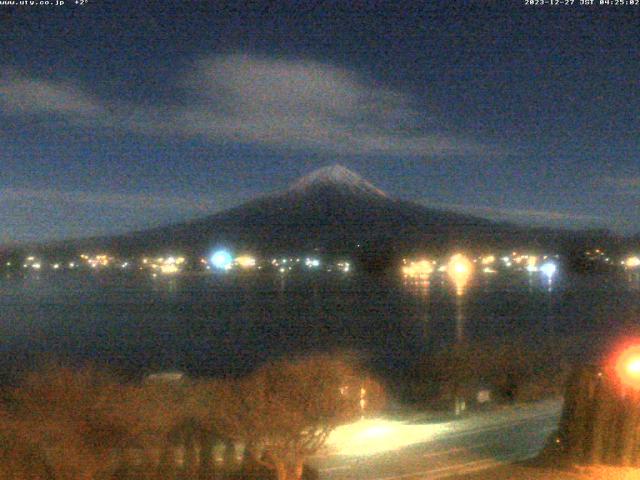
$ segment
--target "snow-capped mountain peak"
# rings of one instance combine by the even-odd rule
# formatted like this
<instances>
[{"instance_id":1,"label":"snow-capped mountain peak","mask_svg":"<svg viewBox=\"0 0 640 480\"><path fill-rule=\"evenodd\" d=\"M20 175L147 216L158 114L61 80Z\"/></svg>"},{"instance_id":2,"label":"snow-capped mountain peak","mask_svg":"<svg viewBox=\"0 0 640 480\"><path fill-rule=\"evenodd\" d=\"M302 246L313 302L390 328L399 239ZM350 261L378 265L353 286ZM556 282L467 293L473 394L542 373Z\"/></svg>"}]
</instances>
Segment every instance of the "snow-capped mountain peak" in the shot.
<instances>
[{"instance_id":1,"label":"snow-capped mountain peak","mask_svg":"<svg viewBox=\"0 0 640 480\"><path fill-rule=\"evenodd\" d=\"M331 187L347 191L351 193L373 195L386 197L387 195L382 191L356 173L341 165L337 164L318 169L299 179L291 186L290 191L297 192L305 192L320 187Z\"/></svg>"}]
</instances>

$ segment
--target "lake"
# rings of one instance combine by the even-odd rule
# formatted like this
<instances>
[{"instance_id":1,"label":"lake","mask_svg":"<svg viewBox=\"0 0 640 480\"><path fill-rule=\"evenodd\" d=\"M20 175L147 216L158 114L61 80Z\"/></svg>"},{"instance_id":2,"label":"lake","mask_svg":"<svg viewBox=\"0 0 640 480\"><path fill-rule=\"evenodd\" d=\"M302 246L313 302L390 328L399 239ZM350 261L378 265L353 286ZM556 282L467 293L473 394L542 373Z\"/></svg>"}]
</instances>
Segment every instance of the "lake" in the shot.
<instances>
[{"instance_id":1,"label":"lake","mask_svg":"<svg viewBox=\"0 0 640 480\"><path fill-rule=\"evenodd\" d=\"M362 352L375 369L390 376L407 369L421 354L454 342L456 338L483 339L513 336L535 341L558 336L569 340L574 353L582 359L599 352L613 336L640 326L640 290L638 280L619 275L581 276L560 273L550 288L537 273L478 274L463 294L458 295L444 276L434 273L427 286L421 283L404 284L400 277L371 277L354 273L302 273L281 277L275 274L233 275L193 275L152 279L139 273L36 272L0 278L0 315L1 361L5 377L51 355L74 363L89 361L134 374L173 369L196 375L242 374L269 359L285 354L341 348Z\"/></svg>"}]
</instances>

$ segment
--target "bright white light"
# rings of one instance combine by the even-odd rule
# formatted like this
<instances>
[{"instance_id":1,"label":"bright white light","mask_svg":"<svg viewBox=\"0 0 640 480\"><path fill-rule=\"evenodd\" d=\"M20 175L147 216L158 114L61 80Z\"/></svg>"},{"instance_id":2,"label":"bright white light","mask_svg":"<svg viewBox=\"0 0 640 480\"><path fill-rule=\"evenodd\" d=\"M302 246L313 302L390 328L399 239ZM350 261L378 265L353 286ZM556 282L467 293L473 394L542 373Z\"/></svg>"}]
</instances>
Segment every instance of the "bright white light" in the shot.
<instances>
[{"instance_id":1,"label":"bright white light","mask_svg":"<svg viewBox=\"0 0 640 480\"><path fill-rule=\"evenodd\" d=\"M533 265L527 265L526 270L531 273L537 272L539 270L537 266Z\"/></svg>"},{"instance_id":2,"label":"bright white light","mask_svg":"<svg viewBox=\"0 0 640 480\"><path fill-rule=\"evenodd\" d=\"M340 455L351 456L367 456L400 449L409 445L431 441L441 434L448 431L452 428L446 424L435 424L415 425L407 424L397 421L392 421L381 419L364 419L351 424L340 426L331 433L326 444L330 452Z\"/></svg>"},{"instance_id":3,"label":"bright white light","mask_svg":"<svg viewBox=\"0 0 640 480\"><path fill-rule=\"evenodd\" d=\"M230 253L226 250L217 250L211 257L211 262L214 267L221 270L228 270L231 266L233 259Z\"/></svg>"},{"instance_id":4,"label":"bright white light","mask_svg":"<svg viewBox=\"0 0 640 480\"><path fill-rule=\"evenodd\" d=\"M544 275L550 279L556 274L557 270L557 266L555 263L551 262L547 262L542 265L539 269Z\"/></svg>"},{"instance_id":5,"label":"bright white light","mask_svg":"<svg viewBox=\"0 0 640 480\"><path fill-rule=\"evenodd\" d=\"M628 374L637 378L640 377L640 358L635 358L630 361L629 362L627 366L627 372Z\"/></svg>"},{"instance_id":6,"label":"bright white light","mask_svg":"<svg viewBox=\"0 0 640 480\"><path fill-rule=\"evenodd\" d=\"M317 259L310 258L306 258L305 261L306 266L310 268L320 267L320 261Z\"/></svg>"}]
</instances>

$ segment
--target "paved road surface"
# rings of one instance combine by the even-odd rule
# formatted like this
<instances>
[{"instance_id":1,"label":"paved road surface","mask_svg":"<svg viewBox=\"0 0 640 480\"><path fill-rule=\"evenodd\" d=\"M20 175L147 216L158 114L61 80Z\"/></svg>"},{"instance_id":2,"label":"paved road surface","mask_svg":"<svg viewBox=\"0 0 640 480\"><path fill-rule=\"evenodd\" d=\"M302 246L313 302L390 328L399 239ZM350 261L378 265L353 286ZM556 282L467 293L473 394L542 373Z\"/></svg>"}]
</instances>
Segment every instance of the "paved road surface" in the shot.
<instances>
[{"instance_id":1,"label":"paved road surface","mask_svg":"<svg viewBox=\"0 0 640 480\"><path fill-rule=\"evenodd\" d=\"M474 414L465 418L434 423L389 421L382 419L362 421L339 429L330 437L326 454L315 458L311 463L320 470L322 480L396 480L439 479L481 470L533 457L539 452L549 435L556 429L561 409L561 400L550 400L528 405L503 408L496 411Z\"/></svg>"}]
</instances>

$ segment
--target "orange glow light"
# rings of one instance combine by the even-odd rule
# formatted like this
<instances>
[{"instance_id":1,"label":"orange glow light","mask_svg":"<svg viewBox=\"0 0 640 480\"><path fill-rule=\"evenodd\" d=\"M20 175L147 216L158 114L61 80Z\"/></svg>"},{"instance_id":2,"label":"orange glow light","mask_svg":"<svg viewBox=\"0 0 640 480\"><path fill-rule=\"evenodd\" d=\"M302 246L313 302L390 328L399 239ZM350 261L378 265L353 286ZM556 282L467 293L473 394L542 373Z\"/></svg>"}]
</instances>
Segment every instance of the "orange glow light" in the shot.
<instances>
[{"instance_id":1,"label":"orange glow light","mask_svg":"<svg viewBox=\"0 0 640 480\"><path fill-rule=\"evenodd\" d=\"M454 284L458 295L462 294L473 273L473 264L467 257L461 254L455 254L450 259L447 265L447 271L451 280Z\"/></svg>"},{"instance_id":2,"label":"orange glow light","mask_svg":"<svg viewBox=\"0 0 640 480\"><path fill-rule=\"evenodd\" d=\"M410 262L410 264L402 267L402 271L404 276L409 277L428 278L433 271L433 263L428 260L420 260L416 262Z\"/></svg>"},{"instance_id":3,"label":"orange glow light","mask_svg":"<svg viewBox=\"0 0 640 480\"><path fill-rule=\"evenodd\" d=\"M619 378L624 385L637 389L640 389L640 345L633 345L623 350L621 354L617 357L616 366L616 372Z\"/></svg>"},{"instance_id":4,"label":"orange glow light","mask_svg":"<svg viewBox=\"0 0 640 480\"><path fill-rule=\"evenodd\" d=\"M631 256L625 260L625 266L630 269L634 269L640 267L640 258L636 256Z\"/></svg>"}]
</instances>

